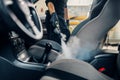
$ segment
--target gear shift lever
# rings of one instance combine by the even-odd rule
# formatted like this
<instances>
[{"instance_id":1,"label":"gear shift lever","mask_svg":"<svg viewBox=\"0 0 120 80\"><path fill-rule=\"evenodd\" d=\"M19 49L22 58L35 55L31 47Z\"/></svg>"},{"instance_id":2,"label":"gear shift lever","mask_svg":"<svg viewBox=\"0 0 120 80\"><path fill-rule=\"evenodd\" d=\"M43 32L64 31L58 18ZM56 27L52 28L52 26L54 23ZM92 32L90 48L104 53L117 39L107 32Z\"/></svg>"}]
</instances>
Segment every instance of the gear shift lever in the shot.
<instances>
[{"instance_id":1,"label":"gear shift lever","mask_svg":"<svg viewBox=\"0 0 120 80\"><path fill-rule=\"evenodd\" d=\"M46 43L45 48L44 55L43 53L42 63L46 63L47 62L48 56L52 48L52 47L50 43Z\"/></svg>"}]
</instances>

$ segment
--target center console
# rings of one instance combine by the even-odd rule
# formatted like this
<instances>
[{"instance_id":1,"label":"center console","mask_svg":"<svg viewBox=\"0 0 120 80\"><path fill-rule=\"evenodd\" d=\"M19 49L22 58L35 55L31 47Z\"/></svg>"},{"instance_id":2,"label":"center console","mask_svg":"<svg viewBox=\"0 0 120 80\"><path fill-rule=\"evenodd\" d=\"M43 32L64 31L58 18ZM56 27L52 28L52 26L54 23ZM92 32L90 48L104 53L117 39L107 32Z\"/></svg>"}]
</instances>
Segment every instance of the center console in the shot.
<instances>
[{"instance_id":1,"label":"center console","mask_svg":"<svg viewBox=\"0 0 120 80\"><path fill-rule=\"evenodd\" d=\"M20 36L13 32L9 33L9 39L7 43L6 41L6 44L0 48L0 75L1 73L0 78L2 80L39 80L40 78L44 73L46 68L49 64L49 63L53 62L62 51L61 46L57 43L53 41L44 39L45 40L41 40L37 42L37 43L33 45L28 49L26 49L24 40L22 40L22 38L18 37Z\"/></svg>"}]
</instances>

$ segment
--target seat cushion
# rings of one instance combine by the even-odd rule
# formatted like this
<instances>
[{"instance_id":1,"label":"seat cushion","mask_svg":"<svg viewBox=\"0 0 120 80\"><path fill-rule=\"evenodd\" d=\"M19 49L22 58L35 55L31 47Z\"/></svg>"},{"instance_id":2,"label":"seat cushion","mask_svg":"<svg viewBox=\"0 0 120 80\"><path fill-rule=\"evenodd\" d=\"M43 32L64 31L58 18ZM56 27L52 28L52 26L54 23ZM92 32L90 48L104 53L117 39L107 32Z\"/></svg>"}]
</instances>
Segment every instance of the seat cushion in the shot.
<instances>
[{"instance_id":1,"label":"seat cushion","mask_svg":"<svg viewBox=\"0 0 120 80\"><path fill-rule=\"evenodd\" d=\"M109 77L99 72L93 67L89 64L83 61L81 61L70 59L65 59L57 61L53 62L50 66L48 66L46 73L41 79L42 80L114 80Z\"/></svg>"}]
</instances>

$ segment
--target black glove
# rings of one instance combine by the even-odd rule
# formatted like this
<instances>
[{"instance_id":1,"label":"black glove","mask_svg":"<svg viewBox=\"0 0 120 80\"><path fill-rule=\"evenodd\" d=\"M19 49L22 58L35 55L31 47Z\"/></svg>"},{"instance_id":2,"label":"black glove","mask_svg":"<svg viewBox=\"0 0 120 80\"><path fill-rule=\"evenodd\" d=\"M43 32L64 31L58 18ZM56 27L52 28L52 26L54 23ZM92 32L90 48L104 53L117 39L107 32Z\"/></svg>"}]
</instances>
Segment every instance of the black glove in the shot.
<instances>
[{"instance_id":1,"label":"black glove","mask_svg":"<svg viewBox=\"0 0 120 80\"><path fill-rule=\"evenodd\" d=\"M58 18L56 13L54 12L51 16L51 17L50 21L53 27L54 27L54 31L56 34L60 34L60 27Z\"/></svg>"},{"instance_id":2,"label":"black glove","mask_svg":"<svg viewBox=\"0 0 120 80\"><path fill-rule=\"evenodd\" d=\"M69 28L69 20L66 20L66 23Z\"/></svg>"}]
</instances>

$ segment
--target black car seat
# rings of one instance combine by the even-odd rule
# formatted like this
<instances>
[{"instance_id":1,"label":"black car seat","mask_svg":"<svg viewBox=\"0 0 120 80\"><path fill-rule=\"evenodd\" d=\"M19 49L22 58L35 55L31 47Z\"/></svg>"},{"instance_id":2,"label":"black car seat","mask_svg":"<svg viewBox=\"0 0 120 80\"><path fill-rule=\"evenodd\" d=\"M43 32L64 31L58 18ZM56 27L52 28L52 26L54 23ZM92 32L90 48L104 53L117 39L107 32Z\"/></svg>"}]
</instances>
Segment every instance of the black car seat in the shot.
<instances>
[{"instance_id":1,"label":"black car seat","mask_svg":"<svg viewBox=\"0 0 120 80\"><path fill-rule=\"evenodd\" d=\"M79 30L88 22L99 15L99 14L103 8L107 0L93 0L92 7L91 5L90 13L89 17L78 25L76 26L71 35L73 36L76 35Z\"/></svg>"},{"instance_id":2,"label":"black car seat","mask_svg":"<svg viewBox=\"0 0 120 80\"><path fill-rule=\"evenodd\" d=\"M107 0L100 13L94 18L89 21L84 25L83 25L81 29L80 28L74 36L75 38L76 36L79 40L80 39L79 45L80 47L79 52L80 52L77 56L78 59L81 59L86 61L90 61L95 58L93 57L97 55L98 55L101 47L100 48L101 42L110 29L117 23L119 19L118 15L118 11L116 10L116 7L119 7L114 4L118 4L114 2L111 4L111 1L113 0ZM71 42L72 39L71 38L74 38L72 37L68 40Z\"/></svg>"},{"instance_id":3,"label":"black car seat","mask_svg":"<svg viewBox=\"0 0 120 80\"><path fill-rule=\"evenodd\" d=\"M49 66L48 67L46 71L46 74L39 80L120 80L120 79L113 79L108 76L105 75L96 70L94 67L89 64L85 62L80 60L78 61L79 60L67 59L62 59L64 60L59 60L54 62ZM99 16L92 20L82 28L82 30L77 33L82 33L79 35L77 35L78 37L81 36L84 40L88 40L86 39L90 38L88 42L92 43L94 46L91 47L95 49L98 49L96 48L95 48L98 44L97 40L102 38L103 35L119 21L119 8L120 10L119 6L120 0L108 0L108 1L105 6L101 13L100 12ZM117 61L118 71L117 71L119 76L120 74L120 54L119 54L117 59L118 59ZM83 31L86 31L88 33L87 35L83 35ZM99 31L102 31L103 34L99 35ZM94 32L93 34L89 34L91 31L95 31ZM93 28L91 30L91 27L93 27L96 29L92 30ZM92 37L89 35L93 35L93 37ZM83 41L81 42L85 42L87 41ZM89 30L89 31L86 30L90 29ZM94 37L95 35L95 39ZM90 49L90 46L89 47Z\"/></svg>"}]
</instances>

